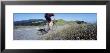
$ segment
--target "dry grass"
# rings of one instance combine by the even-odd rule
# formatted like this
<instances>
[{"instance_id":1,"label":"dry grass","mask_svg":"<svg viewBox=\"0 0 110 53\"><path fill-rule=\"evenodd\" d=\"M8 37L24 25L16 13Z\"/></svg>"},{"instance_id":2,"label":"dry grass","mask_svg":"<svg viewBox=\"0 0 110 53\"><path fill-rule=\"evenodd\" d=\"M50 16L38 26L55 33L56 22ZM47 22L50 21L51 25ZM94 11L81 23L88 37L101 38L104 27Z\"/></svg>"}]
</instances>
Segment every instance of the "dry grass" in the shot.
<instances>
[{"instance_id":1,"label":"dry grass","mask_svg":"<svg viewBox=\"0 0 110 53\"><path fill-rule=\"evenodd\" d=\"M97 40L97 26L94 24L77 24L73 23L75 24L69 24L64 26L62 30L58 30L50 32L47 34L42 36L41 39L44 40Z\"/></svg>"}]
</instances>

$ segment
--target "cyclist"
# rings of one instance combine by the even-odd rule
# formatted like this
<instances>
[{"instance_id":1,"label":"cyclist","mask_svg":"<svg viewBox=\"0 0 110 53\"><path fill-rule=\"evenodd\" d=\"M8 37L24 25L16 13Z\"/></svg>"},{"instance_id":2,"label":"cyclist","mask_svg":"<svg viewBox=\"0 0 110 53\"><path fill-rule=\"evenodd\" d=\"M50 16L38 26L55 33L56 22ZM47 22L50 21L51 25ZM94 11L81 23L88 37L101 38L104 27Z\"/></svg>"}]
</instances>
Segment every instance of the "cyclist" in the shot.
<instances>
[{"instance_id":1,"label":"cyclist","mask_svg":"<svg viewBox=\"0 0 110 53\"><path fill-rule=\"evenodd\" d=\"M48 26L48 31L51 30L52 25L53 27L53 22L51 18L51 17L55 15L52 13L45 13L45 18L47 22Z\"/></svg>"}]
</instances>

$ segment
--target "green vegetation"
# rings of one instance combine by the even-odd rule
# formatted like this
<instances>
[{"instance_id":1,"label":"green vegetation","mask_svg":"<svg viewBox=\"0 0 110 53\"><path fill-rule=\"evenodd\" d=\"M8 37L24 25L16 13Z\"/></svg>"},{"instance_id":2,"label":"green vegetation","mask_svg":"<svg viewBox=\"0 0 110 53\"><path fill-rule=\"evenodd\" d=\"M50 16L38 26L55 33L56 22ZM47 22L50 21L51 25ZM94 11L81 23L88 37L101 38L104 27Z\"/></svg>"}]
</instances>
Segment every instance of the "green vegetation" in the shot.
<instances>
[{"instance_id":1,"label":"green vegetation","mask_svg":"<svg viewBox=\"0 0 110 53\"><path fill-rule=\"evenodd\" d=\"M56 24L59 25L64 25L65 23L66 22L62 19L58 19L60 20L57 20Z\"/></svg>"}]
</instances>

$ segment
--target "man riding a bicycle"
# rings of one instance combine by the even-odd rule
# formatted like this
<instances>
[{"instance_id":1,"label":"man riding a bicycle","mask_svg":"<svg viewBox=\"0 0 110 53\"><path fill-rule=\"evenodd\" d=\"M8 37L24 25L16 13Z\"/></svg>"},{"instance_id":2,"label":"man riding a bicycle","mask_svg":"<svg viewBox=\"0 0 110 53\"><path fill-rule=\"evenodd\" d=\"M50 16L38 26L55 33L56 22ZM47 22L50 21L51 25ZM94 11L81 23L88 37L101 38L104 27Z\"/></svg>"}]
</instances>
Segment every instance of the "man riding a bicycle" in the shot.
<instances>
[{"instance_id":1,"label":"man riding a bicycle","mask_svg":"<svg viewBox=\"0 0 110 53\"><path fill-rule=\"evenodd\" d=\"M55 15L52 13L45 13L45 18L47 22L48 26L48 31L51 30L52 25L53 27L53 22L51 18L51 17Z\"/></svg>"}]
</instances>

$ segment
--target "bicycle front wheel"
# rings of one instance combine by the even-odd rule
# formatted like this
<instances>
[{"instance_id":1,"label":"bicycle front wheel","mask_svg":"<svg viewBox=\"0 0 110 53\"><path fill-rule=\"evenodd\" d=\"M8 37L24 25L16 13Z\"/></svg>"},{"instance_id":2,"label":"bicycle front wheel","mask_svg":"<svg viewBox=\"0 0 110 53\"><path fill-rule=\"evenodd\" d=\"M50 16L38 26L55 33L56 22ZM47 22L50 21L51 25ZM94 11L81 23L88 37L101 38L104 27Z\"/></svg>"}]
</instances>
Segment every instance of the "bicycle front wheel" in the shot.
<instances>
[{"instance_id":1,"label":"bicycle front wheel","mask_svg":"<svg viewBox=\"0 0 110 53\"><path fill-rule=\"evenodd\" d=\"M57 25L55 23L52 27L52 30L56 31L55 30L57 29Z\"/></svg>"}]
</instances>

